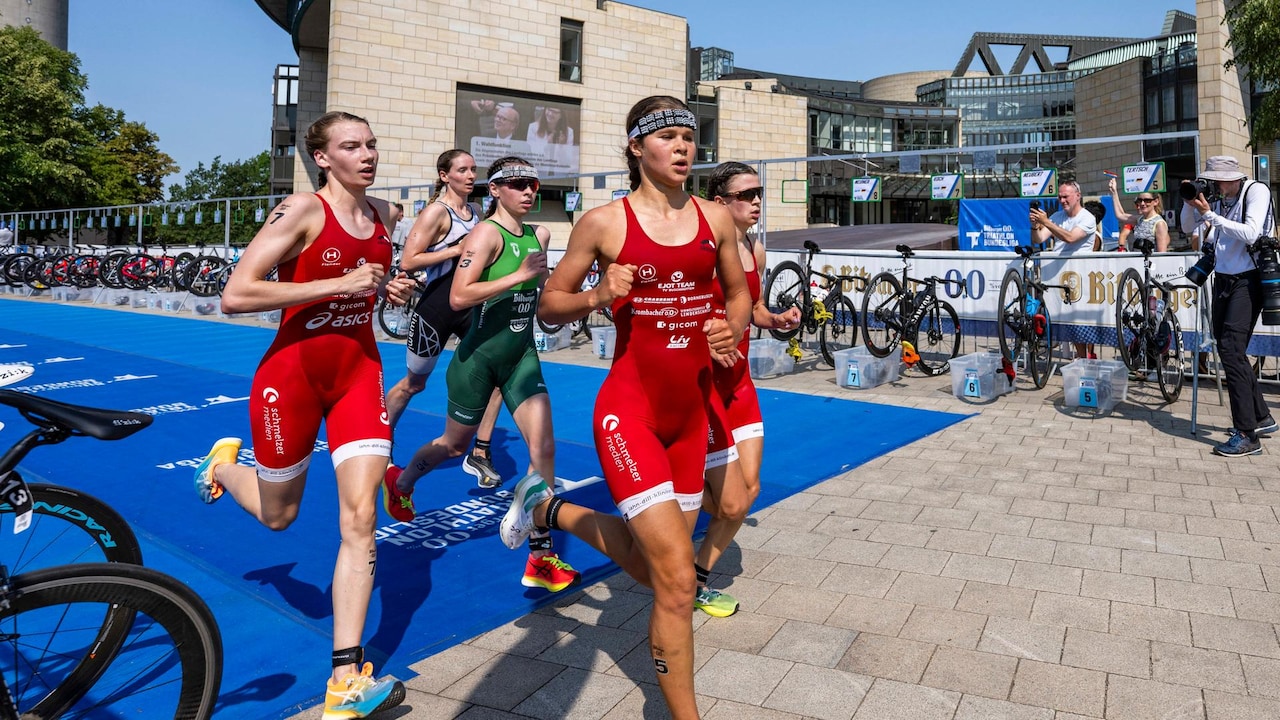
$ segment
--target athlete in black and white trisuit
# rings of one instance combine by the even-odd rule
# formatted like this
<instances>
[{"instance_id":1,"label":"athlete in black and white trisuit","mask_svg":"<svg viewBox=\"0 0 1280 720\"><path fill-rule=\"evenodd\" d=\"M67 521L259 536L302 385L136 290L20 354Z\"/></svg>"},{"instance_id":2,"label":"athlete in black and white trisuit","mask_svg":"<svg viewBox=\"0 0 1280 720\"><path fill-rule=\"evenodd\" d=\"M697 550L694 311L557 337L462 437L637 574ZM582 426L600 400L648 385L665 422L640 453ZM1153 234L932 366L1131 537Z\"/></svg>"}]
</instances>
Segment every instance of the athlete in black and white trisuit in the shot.
<instances>
[{"instance_id":1,"label":"athlete in black and white trisuit","mask_svg":"<svg viewBox=\"0 0 1280 720\"><path fill-rule=\"evenodd\" d=\"M388 390L386 397L387 409L393 431L413 395L422 391L450 337L462 338L471 324L471 308L456 310L450 306L449 293L463 240L481 219L479 209L467 200L474 186L476 170L473 157L463 150L453 149L441 154L437 161L440 189L435 199L417 217L407 237L400 266L403 271L416 275L425 288L413 313L406 348L406 375ZM496 488L503 480L490 461L489 446L501 404L501 397L495 393L480 423L475 449L463 462L463 470L476 477L479 487ZM387 507L388 512L399 521L411 521L413 516L398 508Z\"/></svg>"}]
</instances>

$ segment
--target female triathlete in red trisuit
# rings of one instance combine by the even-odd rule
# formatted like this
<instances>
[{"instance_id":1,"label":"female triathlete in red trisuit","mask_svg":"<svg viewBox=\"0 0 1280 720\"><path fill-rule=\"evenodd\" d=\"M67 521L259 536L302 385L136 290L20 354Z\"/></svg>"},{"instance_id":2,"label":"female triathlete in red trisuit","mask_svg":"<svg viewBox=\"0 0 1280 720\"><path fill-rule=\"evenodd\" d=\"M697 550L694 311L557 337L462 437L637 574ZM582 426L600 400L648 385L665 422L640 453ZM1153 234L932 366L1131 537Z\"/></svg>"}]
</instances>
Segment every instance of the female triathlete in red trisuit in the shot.
<instances>
[{"instance_id":1,"label":"female triathlete in red trisuit","mask_svg":"<svg viewBox=\"0 0 1280 720\"><path fill-rule=\"evenodd\" d=\"M283 309L279 332L255 374L249 405L256 468L235 464L241 440L232 437L219 440L196 471L196 487L202 499L210 504L226 493L264 525L277 531L288 527L297 516L314 444L323 418L338 485L340 540L333 581L334 650L325 703L325 716L361 718L401 703L405 692L399 681L373 679L371 663L364 663L361 642L372 588L376 554L374 536L378 489L389 460L391 432L383 399L381 364L370 323L378 292L384 286L393 304L403 305L411 296L413 282L403 274L388 281L384 274L391 261L391 244L386 227L390 216L387 202L365 197L375 179L378 156L375 139L366 121L349 113L329 112L317 119L306 132L306 148L320 169L319 192L289 195L274 211L242 255L221 299L224 312L239 313ZM279 266L279 283L264 280L270 269Z\"/></svg>"},{"instance_id":2,"label":"female triathlete in red trisuit","mask_svg":"<svg viewBox=\"0 0 1280 720\"><path fill-rule=\"evenodd\" d=\"M759 492L764 428L756 392L747 365L744 361L729 367L715 365L713 376L713 396L707 462L707 488L702 506L712 517L697 555L698 591L694 606L714 617L726 617L737 612L738 602L729 595L706 586L709 572L737 533ZM708 197L728 207L739 234L738 254L746 272L752 303L752 321L757 327L790 329L800 322L800 311L794 307L781 314L771 313L761 300L761 270L765 263L765 247L746 231L759 221L764 190L755 169L738 162L725 162L711 172L707 189ZM738 351L745 356L749 348L749 332L743 332ZM717 294L713 310L723 315L723 299Z\"/></svg>"},{"instance_id":3,"label":"female triathlete in red trisuit","mask_svg":"<svg viewBox=\"0 0 1280 720\"><path fill-rule=\"evenodd\" d=\"M698 718L693 686L692 603L696 584L691 533L701 503L712 359L727 365L738 360L737 342L747 322L750 304L732 220L723 206L693 197L683 189L696 155L694 136L697 121L681 101L657 95L638 102L627 116L627 156L632 194L586 213L573 229L566 252L545 286L539 314L547 322L564 324L605 306L612 306L618 331L614 363L598 396L593 421L597 450L609 489L625 520L555 499L536 475L521 481L501 529L507 544L536 525L570 532L612 558L635 579L655 590L649 638L659 684L674 719ZM711 318L711 287L717 273L726 290L727 319ZM604 271L599 286L582 292L583 279L597 260Z\"/></svg>"}]
</instances>

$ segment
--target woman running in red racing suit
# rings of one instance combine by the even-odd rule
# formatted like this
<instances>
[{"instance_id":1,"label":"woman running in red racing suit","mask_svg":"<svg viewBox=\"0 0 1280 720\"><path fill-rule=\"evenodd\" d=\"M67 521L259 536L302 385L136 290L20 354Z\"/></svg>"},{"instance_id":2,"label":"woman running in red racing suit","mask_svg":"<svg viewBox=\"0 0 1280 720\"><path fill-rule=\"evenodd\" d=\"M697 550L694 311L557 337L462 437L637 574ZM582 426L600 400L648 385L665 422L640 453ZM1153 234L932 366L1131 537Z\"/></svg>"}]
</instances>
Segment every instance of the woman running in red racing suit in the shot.
<instances>
[{"instance_id":1,"label":"woman running in red racing suit","mask_svg":"<svg viewBox=\"0 0 1280 720\"><path fill-rule=\"evenodd\" d=\"M240 439L220 439L196 470L196 489L207 504L227 494L269 529L284 530L296 519L314 446L323 418L338 485L340 543L333 576L333 656L325 703L325 717L363 717L400 704L405 692L398 680L374 680L361 643L376 565L375 526L378 490L390 456L391 432L384 401L381 362L370 324L378 293L384 288L393 304L403 305L411 296L413 282L404 274L388 281L385 275L391 261L388 203L365 196L375 179L378 156L375 137L364 119L342 112L327 112L306 131L306 147L320 170L318 193L295 193L278 205L242 255L221 299L224 312L237 313L284 309L279 330L255 374L249 403L255 468L236 464ZM279 283L264 279L272 267L278 267Z\"/></svg>"},{"instance_id":2,"label":"woman running in red racing suit","mask_svg":"<svg viewBox=\"0 0 1280 720\"><path fill-rule=\"evenodd\" d=\"M692 601L696 584L691 533L702 500L712 360L728 365L738 360L737 341L748 320L750 304L732 220L724 207L689 195L683 188L696 156L694 115L676 98L657 96L639 101L628 114L626 152L632 194L586 213L573 230L565 253L544 288L539 316L551 323L567 323L604 306L612 306L618 331L614 362L597 398L593 421L596 448L608 487L623 517L603 514L555 498L534 475L517 484L513 503L500 528L507 543L536 526L568 531L609 556L633 577L655 591L650 623L650 646L659 685L675 720L698 718L693 682ZM716 274L725 287L727 319L712 318L710 300ZM583 292L581 282L597 260L603 269L600 285Z\"/></svg>"}]
</instances>

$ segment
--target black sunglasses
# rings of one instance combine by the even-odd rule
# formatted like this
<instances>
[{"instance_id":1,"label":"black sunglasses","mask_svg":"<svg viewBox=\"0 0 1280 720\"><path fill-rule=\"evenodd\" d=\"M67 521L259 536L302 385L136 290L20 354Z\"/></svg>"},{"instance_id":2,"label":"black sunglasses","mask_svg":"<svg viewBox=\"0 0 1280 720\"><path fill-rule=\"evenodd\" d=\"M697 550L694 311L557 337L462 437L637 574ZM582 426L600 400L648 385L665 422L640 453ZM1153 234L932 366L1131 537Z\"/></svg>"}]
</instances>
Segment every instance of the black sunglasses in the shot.
<instances>
[{"instance_id":1,"label":"black sunglasses","mask_svg":"<svg viewBox=\"0 0 1280 720\"><path fill-rule=\"evenodd\" d=\"M1142 198L1140 197L1135 199L1135 203L1154 203L1156 198Z\"/></svg>"},{"instance_id":2,"label":"black sunglasses","mask_svg":"<svg viewBox=\"0 0 1280 720\"><path fill-rule=\"evenodd\" d=\"M507 186L519 192L523 192L531 188L536 192L540 189L540 183L538 179L528 178L513 178L496 181L498 184Z\"/></svg>"},{"instance_id":3,"label":"black sunglasses","mask_svg":"<svg viewBox=\"0 0 1280 720\"><path fill-rule=\"evenodd\" d=\"M764 192L763 187L755 187L736 192L722 194L725 197L734 198L746 202L752 202L757 198L763 198Z\"/></svg>"}]
</instances>

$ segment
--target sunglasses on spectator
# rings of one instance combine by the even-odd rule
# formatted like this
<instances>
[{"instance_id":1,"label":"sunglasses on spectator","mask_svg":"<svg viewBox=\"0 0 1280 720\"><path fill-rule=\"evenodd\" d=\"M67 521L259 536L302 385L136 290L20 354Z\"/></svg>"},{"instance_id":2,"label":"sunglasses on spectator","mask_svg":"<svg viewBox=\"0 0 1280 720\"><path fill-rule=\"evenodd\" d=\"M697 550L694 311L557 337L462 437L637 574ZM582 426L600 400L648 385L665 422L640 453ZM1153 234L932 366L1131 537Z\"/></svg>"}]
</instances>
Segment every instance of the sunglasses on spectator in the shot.
<instances>
[{"instance_id":1,"label":"sunglasses on spectator","mask_svg":"<svg viewBox=\"0 0 1280 720\"><path fill-rule=\"evenodd\" d=\"M1140 204L1147 203L1151 203L1155 202L1155 198L1148 198L1140 197L1135 199L1135 203Z\"/></svg>"},{"instance_id":2,"label":"sunglasses on spectator","mask_svg":"<svg viewBox=\"0 0 1280 720\"><path fill-rule=\"evenodd\" d=\"M752 202L758 198L763 198L764 192L763 187L755 187L736 192L724 193L723 196L740 200L744 202Z\"/></svg>"},{"instance_id":3,"label":"sunglasses on spectator","mask_svg":"<svg viewBox=\"0 0 1280 720\"><path fill-rule=\"evenodd\" d=\"M540 189L540 183L538 179L530 178L512 178L496 181L496 184L502 185L513 189L519 192L523 192L531 188L536 192Z\"/></svg>"}]
</instances>

